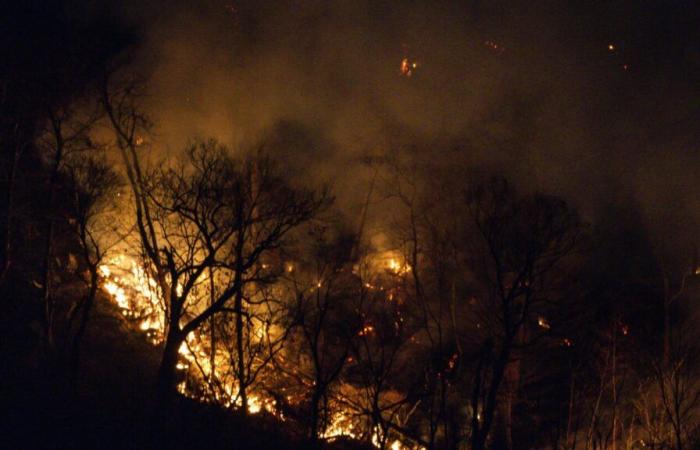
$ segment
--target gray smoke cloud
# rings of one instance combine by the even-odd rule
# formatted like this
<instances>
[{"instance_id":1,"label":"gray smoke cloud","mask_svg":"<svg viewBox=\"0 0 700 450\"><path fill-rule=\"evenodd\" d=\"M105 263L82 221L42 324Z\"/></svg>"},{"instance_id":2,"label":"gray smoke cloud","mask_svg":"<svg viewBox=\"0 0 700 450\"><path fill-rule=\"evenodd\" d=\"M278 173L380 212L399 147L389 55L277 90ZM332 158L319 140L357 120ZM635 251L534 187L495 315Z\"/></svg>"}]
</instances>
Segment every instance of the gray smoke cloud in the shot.
<instances>
[{"instance_id":1,"label":"gray smoke cloud","mask_svg":"<svg viewBox=\"0 0 700 450\"><path fill-rule=\"evenodd\" d=\"M192 137L214 137L236 148L266 141L286 165L307 170L308 175L333 182L340 202L353 214L363 202L371 174L361 159L395 149L426 163L447 167L458 165L505 174L523 189L537 189L564 196L595 224L619 205L637 210L636 224L673 252L684 251L696 242L700 205L696 180L700 162L694 121L697 116L699 48L697 39L650 35L649 31L675 29L682 10L669 12L668 23L655 19L655 3L646 10L629 2L539 2L373 1L277 0L271 1L125 2L91 7L98 13L119 14L142 35L138 64L153 75L149 104L158 125L159 144L166 152L175 151ZM402 58L418 64L411 77L400 75Z\"/></svg>"}]
</instances>

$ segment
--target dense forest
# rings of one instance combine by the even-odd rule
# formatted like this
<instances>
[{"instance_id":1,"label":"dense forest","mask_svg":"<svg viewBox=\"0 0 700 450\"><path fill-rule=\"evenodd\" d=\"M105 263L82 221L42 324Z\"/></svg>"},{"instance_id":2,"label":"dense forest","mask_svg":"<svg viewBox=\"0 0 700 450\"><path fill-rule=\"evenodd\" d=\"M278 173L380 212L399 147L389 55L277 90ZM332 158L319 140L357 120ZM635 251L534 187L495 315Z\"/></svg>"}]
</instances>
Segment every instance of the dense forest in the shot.
<instances>
[{"instance_id":1,"label":"dense forest","mask_svg":"<svg viewBox=\"0 0 700 450\"><path fill-rule=\"evenodd\" d=\"M80 16L68 1L28 2L7 8L2 18L3 56L0 66L0 399L2 410L0 448L32 448L453 449L700 449L700 269L696 235L648 226L637 201L601 202L594 215L584 203L546 185L523 182L522 176L488 161L473 161L474 146L503 145L485 138L456 142L420 136L407 143L404 128L387 129L380 148L359 157L361 175L336 183L305 160L323 142L305 137L289 119L238 143L198 132L165 149L163 132L179 127L154 110L152 99L158 94L157 75L143 64L143 33L111 15ZM407 89L419 82L424 62L400 54L393 75ZM528 109L511 99L501 106L513 127L527 126ZM679 206L665 220L690 224L692 213ZM497 43L487 40L488 55L506 54Z\"/></svg>"}]
</instances>

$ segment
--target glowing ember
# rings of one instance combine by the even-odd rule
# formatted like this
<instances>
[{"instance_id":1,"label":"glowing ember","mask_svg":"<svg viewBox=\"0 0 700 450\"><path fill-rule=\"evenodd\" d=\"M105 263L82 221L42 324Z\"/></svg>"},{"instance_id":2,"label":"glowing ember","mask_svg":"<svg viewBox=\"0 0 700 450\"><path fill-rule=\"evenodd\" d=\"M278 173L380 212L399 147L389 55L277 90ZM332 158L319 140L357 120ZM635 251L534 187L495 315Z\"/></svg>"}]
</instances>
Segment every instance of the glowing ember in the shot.
<instances>
[{"instance_id":1,"label":"glowing ember","mask_svg":"<svg viewBox=\"0 0 700 450\"><path fill-rule=\"evenodd\" d=\"M407 58L403 58L401 62L400 69L400 75L407 77L411 77L416 69L418 68L418 64L416 61L412 61Z\"/></svg>"},{"instance_id":2,"label":"glowing ember","mask_svg":"<svg viewBox=\"0 0 700 450\"><path fill-rule=\"evenodd\" d=\"M362 435L354 430L354 425L350 415L340 411L334 414L331 419L329 424L326 429L322 434L322 438L331 441L341 436L348 437L355 439L359 439Z\"/></svg>"},{"instance_id":3,"label":"glowing ember","mask_svg":"<svg viewBox=\"0 0 700 450\"><path fill-rule=\"evenodd\" d=\"M388 260L387 264L387 268L391 271L398 275L402 275L407 273L411 271L411 267L405 262L400 262L398 258L393 257Z\"/></svg>"},{"instance_id":4,"label":"glowing ember","mask_svg":"<svg viewBox=\"0 0 700 450\"><path fill-rule=\"evenodd\" d=\"M484 41L484 45L489 49L493 51L499 53L503 53L501 52L505 51L505 47L491 40Z\"/></svg>"},{"instance_id":5,"label":"glowing ember","mask_svg":"<svg viewBox=\"0 0 700 450\"><path fill-rule=\"evenodd\" d=\"M358 336L365 336L370 334L374 331L374 327L371 325L366 325L358 332Z\"/></svg>"}]
</instances>

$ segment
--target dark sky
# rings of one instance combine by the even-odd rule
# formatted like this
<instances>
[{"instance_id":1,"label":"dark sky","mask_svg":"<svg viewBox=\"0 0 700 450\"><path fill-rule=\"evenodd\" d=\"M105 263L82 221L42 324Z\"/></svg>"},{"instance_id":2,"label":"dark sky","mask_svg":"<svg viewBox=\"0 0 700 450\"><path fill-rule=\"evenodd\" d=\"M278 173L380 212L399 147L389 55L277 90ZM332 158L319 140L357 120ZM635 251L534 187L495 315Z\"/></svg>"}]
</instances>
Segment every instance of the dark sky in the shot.
<instances>
[{"instance_id":1,"label":"dark sky","mask_svg":"<svg viewBox=\"0 0 700 450\"><path fill-rule=\"evenodd\" d=\"M386 1L382 0L312 1L127 1L76 4L76 15L91 19L102 14L118 17L135 30L141 41L139 67L152 74L151 112L159 124L158 145L166 151L177 149L192 136L219 138L235 147L262 139L287 142L279 150L290 164L301 163L320 176L334 180L339 197L351 209L361 202L367 185L367 170L358 162L365 155L382 155L389 148L399 148L408 156L437 166L460 162L478 170L505 173L524 189L538 189L565 196L592 222L602 222L601 215L620 214L619 221L630 221L674 251L694 245L700 219L699 172L700 102L700 7L689 1ZM403 57L419 65L410 78L399 74Z\"/></svg>"}]
</instances>

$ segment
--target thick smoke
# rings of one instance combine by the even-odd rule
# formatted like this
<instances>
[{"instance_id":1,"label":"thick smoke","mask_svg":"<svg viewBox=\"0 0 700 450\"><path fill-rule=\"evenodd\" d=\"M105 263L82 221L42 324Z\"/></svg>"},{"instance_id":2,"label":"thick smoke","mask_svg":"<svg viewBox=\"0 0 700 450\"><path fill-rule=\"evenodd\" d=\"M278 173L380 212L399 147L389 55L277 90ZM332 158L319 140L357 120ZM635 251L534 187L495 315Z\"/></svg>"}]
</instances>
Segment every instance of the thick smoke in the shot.
<instances>
[{"instance_id":1,"label":"thick smoke","mask_svg":"<svg viewBox=\"0 0 700 450\"><path fill-rule=\"evenodd\" d=\"M696 126L700 52L690 5L629 2L569 2L327 1L255 0L191 2L126 2L92 9L92 14L120 14L142 37L138 63L152 75L150 107L158 125L158 143L165 153L175 151L193 137L215 137L238 149L264 141L285 163L321 180L333 180L340 204L353 214L364 200L371 172L362 161L398 149L410 158L439 166L464 164L474 169L505 174L524 190L536 189L564 196L593 223L606 222L601 215L631 210L638 226L666 253L685 252L694 245L700 209L696 180L700 167ZM418 63L411 77L400 75L402 58Z\"/></svg>"}]
</instances>

